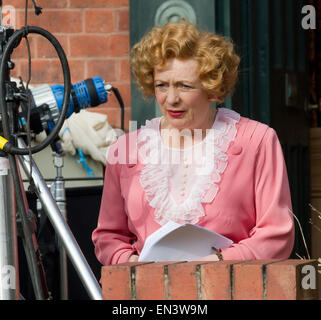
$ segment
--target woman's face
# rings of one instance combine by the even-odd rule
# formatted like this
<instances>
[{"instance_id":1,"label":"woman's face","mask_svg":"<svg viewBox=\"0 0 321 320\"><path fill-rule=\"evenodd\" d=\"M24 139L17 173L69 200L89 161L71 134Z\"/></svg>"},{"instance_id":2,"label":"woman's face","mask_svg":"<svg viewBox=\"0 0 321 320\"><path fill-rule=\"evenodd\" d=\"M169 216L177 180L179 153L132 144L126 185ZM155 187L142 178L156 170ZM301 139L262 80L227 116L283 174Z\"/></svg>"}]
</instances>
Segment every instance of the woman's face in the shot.
<instances>
[{"instance_id":1,"label":"woman's face","mask_svg":"<svg viewBox=\"0 0 321 320\"><path fill-rule=\"evenodd\" d=\"M203 90L199 78L199 65L197 61L193 59L180 60L175 58L168 61L161 69L155 69L154 75L155 95L157 101L164 117L162 128L175 129L181 130L186 128L191 129L206 129L211 128L212 123L210 123L211 115L211 111L210 102L215 100L209 98L207 93Z\"/></svg>"}]
</instances>

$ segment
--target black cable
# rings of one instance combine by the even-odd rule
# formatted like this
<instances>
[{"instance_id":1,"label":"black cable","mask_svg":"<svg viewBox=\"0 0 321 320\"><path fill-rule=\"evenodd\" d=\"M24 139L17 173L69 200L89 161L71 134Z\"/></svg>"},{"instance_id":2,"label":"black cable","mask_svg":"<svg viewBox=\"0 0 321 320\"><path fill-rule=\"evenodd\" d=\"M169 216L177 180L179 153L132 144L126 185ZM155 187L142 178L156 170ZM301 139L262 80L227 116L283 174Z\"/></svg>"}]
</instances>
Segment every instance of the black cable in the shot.
<instances>
[{"instance_id":1,"label":"black cable","mask_svg":"<svg viewBox=\"0 0 321 320\"><path fill-rule=\"evenodd\" d=\"M121 128L124 132L125 129L124 128L124 104L121 96L118 89L114 87L111 88L111 89L114 93L120 105L121 109Z\"/></svg>"},{"instance_id":2,"label":"black cable","mask_svg":"<svg viewBox=\"0 0 321 320\"><path fill-rule=\"evenodd\" d=\"M35 1L36 0L32 0L35 10L35 14L38 15L42 13L42 8L38 6L37 5Z\"/></svg>"},{"instance_id":3,"label":"black cable","mask_svg":"<svg viewBox=\"0 0 321 320\"><path fill-rule=\"evenodd\" d=\"M27 15L28 11L28 0L26 0L25 3L25 26L27 26L27 19L28 13Z\"/></svg>"},{"instance_id":4,"label":"black cable","mask_svg":"<svg viewBox=\"0 0 321 320\"><path fill-rule=\"evenodd\" d=\"M26 82L27 104L28 105L27 112L26 127L27 139L27 143L29 158L30 160L32 159L31 146L31 135L30 126L31 106L31 99L29 91L29 84L31 80L31 53L30 46L27 33L25 33L24 36L26 43L28 55L28 78ZM28 0L26 0L25 11L25 29L28 30L27 20L28 14ZM32 170L32 164L31 166L32 161L30 161L30 176L29 180L29 184L31 184Z\"/></svg>"},{"instance_id":5,"label":"black cable","mask_svg":"<svg viewBox=\"0 0 321 320\"><path fill-rule=\"evenodd\" d=\"M10 38L4 49L0 67L0 106L2 117L2 121L4 137L9 140L10 135L9 134L7 107L5 85L4 75L7 74L8 62L12 53L16 40L30 33L36 33L46 38L54 47L58 55L63 70L64 86L64 91L63 104L61 112L57 122L50 134L39 144L30 148L18 148L9 143L4 144L3 150L8 153L20 155L26 155L30 152L35 153L40 151L47 147L57 136L65 120L69 104L71 88L70 72L67 59L63 49L57 39L49 32L39 27L33 26L28 27L24 27L14 33Z\"/></svg>"}]
</instances>

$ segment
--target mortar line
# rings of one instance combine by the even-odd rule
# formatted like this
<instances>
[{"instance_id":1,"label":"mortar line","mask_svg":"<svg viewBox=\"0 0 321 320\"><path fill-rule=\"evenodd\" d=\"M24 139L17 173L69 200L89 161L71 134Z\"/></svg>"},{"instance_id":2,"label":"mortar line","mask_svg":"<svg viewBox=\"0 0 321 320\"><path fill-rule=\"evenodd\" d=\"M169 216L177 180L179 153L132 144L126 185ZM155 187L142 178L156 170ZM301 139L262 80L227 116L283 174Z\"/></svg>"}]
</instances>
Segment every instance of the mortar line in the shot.
<instances>
[{"instance_id":1,"label":"mortar line","mask_svg":"<svg viewBox=\"0 0 321 320\"><path fill-rule=\"evenodd\" d=\"M202 300L201 284L202 278L201 270L201 265L197 264L199 265L196 265L196 270L197 286L197 296L198 300Z\"/></svg>"},{"instance_id":2,"label":"mortar line","mask_svg":"<svg viewBox=\"0 0 321 320\"><path fill-rule=\"evenodd\" d=\"M164 265L164 280L165 294L165 298L166 300L170 300L170 297L168 283L169 282L168 275L168 265Z\"/></svg>"},{"instance_id":3,"label":"mortar line","mask_svg":"<svg viewBox=\"0 0 321 320\"><path fill-rule=\"evenodd\" d=\"M136 270L135 266L131 266L130 268L131 284L131 300L136 300Z\"/></svg>"},{"instance_id":4,"label":"mortar line","mask_svg":"<svg viewBox=\"0 0 321 320\"><path fill-rule=\"evenodd\" d=\"M234 272L233 265L232 263L229 267L230 271L229 269L230 277L230 296L231 300L234 300Z\"/></svg>"}]
</instances>

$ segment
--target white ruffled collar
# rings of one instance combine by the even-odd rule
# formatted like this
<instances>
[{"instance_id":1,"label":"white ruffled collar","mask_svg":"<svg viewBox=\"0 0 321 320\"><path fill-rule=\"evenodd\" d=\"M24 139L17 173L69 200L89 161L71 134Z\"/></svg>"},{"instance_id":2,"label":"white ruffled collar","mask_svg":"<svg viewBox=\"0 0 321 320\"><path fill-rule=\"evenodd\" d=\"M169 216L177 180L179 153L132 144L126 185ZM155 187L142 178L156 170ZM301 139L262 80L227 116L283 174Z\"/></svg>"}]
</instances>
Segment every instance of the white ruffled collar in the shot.
<instances>
[{"instance_id":1,"label":"white ruffled collar","mask_svg":"<svg viewBox=\"0 0 321 320\"><path fill-rule=\"evenodd\" d=\"M155 208L155 219L159 224L163 225L171 220L179 223L183 223L187 222L195 224L205 215L202 203L209 203L213 201L219 189L218 183L220 182L222 173L225 171L228 163L228 157L226 152L230 144L234 140L237 133L236 123L240 121L240 115L232 110L224 108L219 108L212 129L210 129L202 143L194 146L191 150L201 147L206 150L206 157L203 157L202 165L197 167L195 177L195 181L189 195L183 203L178 204L174 199L169 190L169 181L171 174L171 163L167 160L171 149L165 146L162 141L159 130L161 118L156 118L150 121L146 120L146 125L141 128L138 135L138 155L141 162L145 165L140 174L140 182L150 206ZM212 192L210 196L206 195L210 187Z\"/></svg>"}]
</instances>

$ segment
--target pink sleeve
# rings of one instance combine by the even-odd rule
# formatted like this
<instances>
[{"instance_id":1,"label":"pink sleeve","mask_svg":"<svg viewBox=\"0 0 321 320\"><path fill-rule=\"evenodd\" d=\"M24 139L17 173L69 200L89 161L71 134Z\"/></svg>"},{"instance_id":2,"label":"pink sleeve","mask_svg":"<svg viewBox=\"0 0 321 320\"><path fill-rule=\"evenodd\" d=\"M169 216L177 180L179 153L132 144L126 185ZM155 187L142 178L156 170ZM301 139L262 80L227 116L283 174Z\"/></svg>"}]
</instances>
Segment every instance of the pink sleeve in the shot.
<instances>
[{"instance_id":1,"label":"pink sleeve","mask_svg":"<svg viewBox=\"0 0 321 320\"><path fill-rule=\"evenodd\" d=\"M288 258L292 252L294 240L294 222L293 217L289 209L292 209L290 192L286 167L281 146L274 130L269 127L258 149L254 180L255 184L256 225L249 233L249 237L240 241L239 243L233 244L230 248L222 249L223 259L230 260L239 259L243 260Z\"/></svg>"},{"instance_id":2,"label":"pink sleeve","mask_svg":"<svg viewBox=\"0 0 321 320\"><path fill-rule=\"evenodd\" d=\"M93 231L92 238L95 248L95 253L98 259L103 265L116 264L128 261L129 258L135 251L131 243L137 238L128 230L127 215L124 209L124 200L121 194L119 177L120 165L118 164L113 164L113 161L107 161L105 175L105 179L99 215L97 228ZM110 160L117 146L117 142L110 147L108 155L108 160Z\"/></svg>"}]
</instances>

